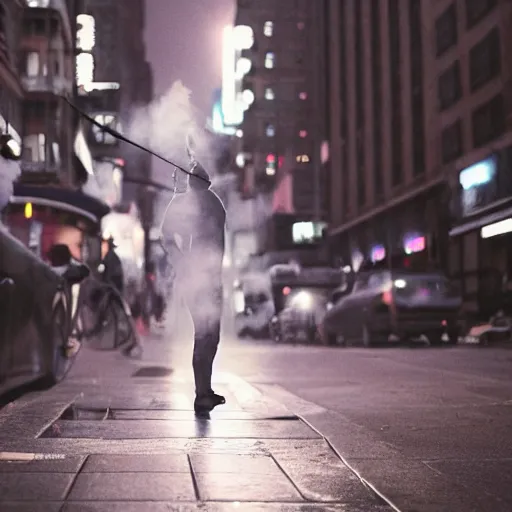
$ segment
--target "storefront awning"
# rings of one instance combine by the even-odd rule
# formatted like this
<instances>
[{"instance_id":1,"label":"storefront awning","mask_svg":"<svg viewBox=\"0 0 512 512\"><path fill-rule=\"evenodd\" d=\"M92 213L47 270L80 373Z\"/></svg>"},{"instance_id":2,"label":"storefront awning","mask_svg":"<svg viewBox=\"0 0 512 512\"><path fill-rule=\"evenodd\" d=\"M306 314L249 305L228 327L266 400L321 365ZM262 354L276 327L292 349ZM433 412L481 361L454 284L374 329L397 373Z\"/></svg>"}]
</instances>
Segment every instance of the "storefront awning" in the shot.
<instances>
[{"instance_id":1,"label":"storefront awning","mask_svg":"<svg viewBox=\"0 0 512 512\"><path fill-rule=\"evenodd\" d=\"M512 207L509 207L502 210L486 215L480 217L453 228L449 233L450 236L458 236L474 230L479 229L485 226L493 223L498 222L507 218L512 217Z\"/></svg>"},{"instance_id":2,"label":"storefront awning","mask_svg":"<svg viewBox=\"0 0 512 512\"><path fill-rule=\"evenodd\" d=\"M80 191L54 187L29 185L23 184L15 184L13 195L10 200L10 204L19 204L30 203L37 205L46 206L79 215L89 219L97 224L104 216L110 212L110 207L105 203Z\"/></svg>"}]
</instances>

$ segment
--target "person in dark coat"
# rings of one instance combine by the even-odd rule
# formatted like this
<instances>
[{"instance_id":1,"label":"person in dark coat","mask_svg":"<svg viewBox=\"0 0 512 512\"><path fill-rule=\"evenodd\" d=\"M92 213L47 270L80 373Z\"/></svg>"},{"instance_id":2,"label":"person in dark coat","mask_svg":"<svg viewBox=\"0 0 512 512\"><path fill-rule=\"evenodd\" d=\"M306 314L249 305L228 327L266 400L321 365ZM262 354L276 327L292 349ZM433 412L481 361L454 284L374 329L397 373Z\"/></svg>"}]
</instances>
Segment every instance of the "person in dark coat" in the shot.
<instances>
[{"instance_id":1,"label":"person in dark coat","mask_svg":"<svg viewBox=\"0 0 512 512\"><path fill-rule=\"evenodd\" d=\"M226 403L224 397L214 393L211 383L213 362L219 345L223 295L222 286L222 268L224 253L226 212L220 199L210 188L209 176L202 166L194 162L187 192L174 197L167 208L162 226L163 242L177 276L178 288L183 294L194 324L194 338L193 367L196 391L194 406L196 413L207 413L218 405Z\"/></svg>"},{"instance_id":2,"label":"person in dark coat","mask_svg":"<svg viewBox=\"0 0 512 512\"><path fill-rule=\"evenodd\" d=\"M104 269L102 275L103 280L115 288L122 297L124 290L124 276L122 263L115 251L116 246L112 237L102 240L102 254L104 254L102 262Z\"/></svg>"}]
</instances>

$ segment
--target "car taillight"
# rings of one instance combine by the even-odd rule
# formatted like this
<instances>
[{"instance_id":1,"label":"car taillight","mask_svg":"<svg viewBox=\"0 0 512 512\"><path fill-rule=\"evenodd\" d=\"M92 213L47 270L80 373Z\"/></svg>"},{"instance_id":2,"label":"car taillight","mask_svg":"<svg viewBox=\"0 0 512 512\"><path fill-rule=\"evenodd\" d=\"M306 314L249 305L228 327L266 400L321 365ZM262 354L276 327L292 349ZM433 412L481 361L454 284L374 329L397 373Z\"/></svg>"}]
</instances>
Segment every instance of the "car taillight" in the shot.
<instances>
[{"instance_id":1,"label":"car taillight","mask_svg":"<svg viewBox=\"0 0 512 512\"><path fill-rule=\"evenodd\" d=\"M388 291L383 292L381 298L382 303L387 305L390 306L393 302L393 295L391 291L390 290L386 290Z\"/></svg>"}]
</instances>

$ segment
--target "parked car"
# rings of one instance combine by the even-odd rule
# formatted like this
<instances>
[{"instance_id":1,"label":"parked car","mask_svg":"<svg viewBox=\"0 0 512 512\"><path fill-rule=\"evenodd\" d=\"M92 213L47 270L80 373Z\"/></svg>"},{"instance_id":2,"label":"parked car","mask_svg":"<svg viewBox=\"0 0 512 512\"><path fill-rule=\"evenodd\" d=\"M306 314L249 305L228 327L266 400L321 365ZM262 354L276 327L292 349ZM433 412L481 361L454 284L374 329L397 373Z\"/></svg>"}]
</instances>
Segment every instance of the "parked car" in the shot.
<instances>
[{"instance_id":1,"label":"parked car","mask_svg":"<svg viewBox=\"0 0 512 512\"><path fill-rule=\"evenodd\" d=\"M321 323L326 312L332 290L339 286L342 280L342 274L340 270L326 267L300 268L286 269L282 267L273 275L272 286L275 309L275 315L272 319L270 327L271 337L275 342L312 343L320 341L320 337L318 327Z\"/></svg>"},{"instance_id":2,"label":"parked car","mask_svg":"<svg viewBox=\"0 0 512 512\"><path fill-rule=\"evenodd\" d=\"M72 287L86 278L89 272L84 265L72 264L68 247L65 256L52 267L44 262L27 247L7 231L6 227L0 224L0 395L27 383L38 380L46 386L50 386L62 380L73 363L78 348L71 336L72 317L74 310ZM17 155L11 155L6 147L0 147L0 155L5 159L17 160ZM57 256L63 256L63 250L56 249Z\"/></svg>"},{"instance_id":3,"label":"parked car","mask_svg":"<svg viewBox=\"0 0 512 512\"><path fill-rule=\"evenodd\" d=\"M359 341L365 346L381 343L404 341L426 336L431 344L456 344L459 336L459 313L462 302L460 294L444 274L436 271L428 272L410 271L404 268L388 270L378 266L373 269L365 269L356 275L353 287L340 288L333 293L332 301L322 323L322 334L326 342L331 345Z\"/></svg>"}]
</instances>

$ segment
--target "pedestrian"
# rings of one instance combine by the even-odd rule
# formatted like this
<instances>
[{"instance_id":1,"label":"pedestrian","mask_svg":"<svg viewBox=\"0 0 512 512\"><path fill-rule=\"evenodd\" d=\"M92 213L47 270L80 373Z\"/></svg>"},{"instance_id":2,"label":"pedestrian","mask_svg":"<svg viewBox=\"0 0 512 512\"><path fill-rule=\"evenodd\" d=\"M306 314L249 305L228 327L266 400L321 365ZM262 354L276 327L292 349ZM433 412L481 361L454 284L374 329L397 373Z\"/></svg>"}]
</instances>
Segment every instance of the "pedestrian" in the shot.
<instances>
[{"instance_id":1,"label":"pedestrian","mask_svg":"<svg viewBox=\"0 0 512 512\"><path fill-rule=\"evenodd\" d=\"M196 395L193 407L198 414L207 413L218 405L225 403L225 398L211 390L212 369L220 338L220 329L222 309L222 265L224 254L226 213L220 198L212 191L208 173L199 163L193 163L192 174L188 179L188 187L186 192L175 196L169 204L165 213L161 231L164 245L176 274L177 288L181 291L191 315L194 327L193 369Z\"/></svg>"},{"instance_id":2,"label":"pedestrian","mask_svg":"<svg viewBox=\"0 0 512 512\"><path fill-rule=\"evenodd\" d=\"M114 237L102 238L102 263L104 267L102 274L102 279L108 284L114 287L122 297L124 290L124 279L122 262L115 251L116 245L113 238Z\"/></svg>"}]
</instances>

